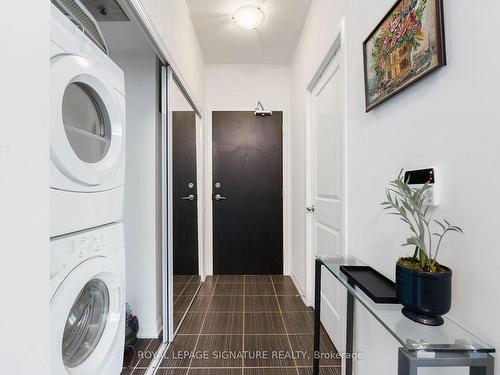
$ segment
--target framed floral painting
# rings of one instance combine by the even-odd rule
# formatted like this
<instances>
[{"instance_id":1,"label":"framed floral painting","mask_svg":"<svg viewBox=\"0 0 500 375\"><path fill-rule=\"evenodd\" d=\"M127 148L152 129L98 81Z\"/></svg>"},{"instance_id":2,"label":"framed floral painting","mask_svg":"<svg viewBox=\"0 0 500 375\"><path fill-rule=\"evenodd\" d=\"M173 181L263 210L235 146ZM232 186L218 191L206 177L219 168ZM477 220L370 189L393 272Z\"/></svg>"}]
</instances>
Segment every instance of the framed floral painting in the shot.
<instances>
[{"instance_id":1,"label":"framed floral painting","mask_svg":"<svg viewBox=\"0 0 500 375\"><path fill-rule=\"evenodd\" d=\"M365 84L366 110L367 112L403 90L425 76L446 64L443 13L443 7L442 0L398 0L392 8L363 43Z\"/></svg>"}]
</instances>

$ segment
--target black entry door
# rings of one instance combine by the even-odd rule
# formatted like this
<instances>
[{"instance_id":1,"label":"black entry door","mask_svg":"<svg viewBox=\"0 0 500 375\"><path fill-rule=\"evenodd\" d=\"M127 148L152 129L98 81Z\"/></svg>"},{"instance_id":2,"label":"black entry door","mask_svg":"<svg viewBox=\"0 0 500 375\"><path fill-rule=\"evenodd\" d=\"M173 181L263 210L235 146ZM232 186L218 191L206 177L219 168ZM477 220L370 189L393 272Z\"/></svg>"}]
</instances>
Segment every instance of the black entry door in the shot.
<instances>
[{"instance_id":1,"label":"black entry door","mask_svg":"<svg viewBox=\"0 0 500 375\"><path fill-rule=\"evenodd\" d=\"M212 118L213 138L213 259L215 274L283 274L283 210L282 187L282 112L275 112L270 117L256 117L253 112L213 112Z\"/></svg>"},{"instance_id":2,"label":"black entry door","mask_svg":"<svg viewBox=\"0 0 500 375\"><path fill-rule=\"evenodd\" d=\"M172 115L173 137L173 182L173 269L174 275L198 275L198 244L196 166L196 114L191 111L173 111Z\"/></svg>"}]
</instances>

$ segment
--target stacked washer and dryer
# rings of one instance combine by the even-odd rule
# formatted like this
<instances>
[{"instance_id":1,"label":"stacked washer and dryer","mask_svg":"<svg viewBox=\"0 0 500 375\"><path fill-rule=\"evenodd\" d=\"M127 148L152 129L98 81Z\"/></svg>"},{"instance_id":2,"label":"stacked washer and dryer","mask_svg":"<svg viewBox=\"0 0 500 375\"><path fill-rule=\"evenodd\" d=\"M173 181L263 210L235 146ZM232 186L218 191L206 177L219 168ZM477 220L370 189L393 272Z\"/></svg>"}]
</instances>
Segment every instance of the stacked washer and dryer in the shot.
<instances>
[{"instance_id":1,"label":"stacked washer and dryer","mask_svg":"<svg viewBox=\"0 0 500 375\"><path fill-rule=\"evenodd\" d=\"M64 6L52 6L51 29L51 78L50 101L51 109L50 146L51 167L50 176L50 343L51 375L116 375L121 372L124 346L125 262L123 219L125 144L125 106L124 73L99 47L96 39L84 31L89 29L92 20L83 8L66 11L66 7L79 5L78 1L57 1ZM79 12L83 18L83 25L74 19L70 20L67 16Z\"/></svg>"}]
</instances>

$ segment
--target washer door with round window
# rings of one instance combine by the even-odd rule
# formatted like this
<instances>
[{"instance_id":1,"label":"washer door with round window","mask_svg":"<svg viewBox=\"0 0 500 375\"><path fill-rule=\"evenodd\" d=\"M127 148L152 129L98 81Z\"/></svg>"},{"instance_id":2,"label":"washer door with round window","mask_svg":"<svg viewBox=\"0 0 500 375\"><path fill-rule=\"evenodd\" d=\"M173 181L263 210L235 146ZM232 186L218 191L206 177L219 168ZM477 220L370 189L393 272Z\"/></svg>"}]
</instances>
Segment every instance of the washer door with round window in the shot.
<instances>
[{"instance_id":1,"label":"washer door with round window","mask_svg":"<svg viewBox=\"0 0 500 375\"><path fill-rule=\"evenodd\" d=\"M103 69L85 58L73 55L59 55L51 59L51 89L50 98L51 112L50 149L51 157L55 165L66 177L75 182L87 186L93 186L103 184L113 177L120 165L124 150L123 127L124 117L114 90L104 77Z\"/></svg>"},{"instance_id":2,"label":"washer door with round window","mask_svg":"<svg viewBox=\"0 0 500 375\"><path fill-rule=\"evenodd\" d=\"M123 325L122 317L124 304L122 283L119 271L110 259L103 257L97 257L84 261L67 276L54 294L50 305L51 375L68 374L82 375L87 374L100 374L102 369L116 350L117 335L124 334L119 328Z\"/></svg>"}]
</instances>

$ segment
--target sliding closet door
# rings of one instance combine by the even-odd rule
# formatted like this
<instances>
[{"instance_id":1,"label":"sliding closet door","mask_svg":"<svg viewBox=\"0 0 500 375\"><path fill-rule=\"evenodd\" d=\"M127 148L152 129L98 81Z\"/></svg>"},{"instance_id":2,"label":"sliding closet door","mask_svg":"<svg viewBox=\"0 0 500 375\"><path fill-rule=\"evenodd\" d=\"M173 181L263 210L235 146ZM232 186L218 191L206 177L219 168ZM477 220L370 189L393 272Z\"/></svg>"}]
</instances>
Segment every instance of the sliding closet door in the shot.
<instances>
[{"instance_id":1,"label":"sliding closet door","mask_svg":"<svg viewBox=\"0 0 500 375\"><path fill-rule=\"evenodd\" d=\"M162 85L163 89L162 110L162 164L163 200L163 260L163 288L165 332L165 341L172 341L194 298L200 285L199 265L198 232L198 212L197 143L197 114L188 100L170 68L162 68Z\"/></svg>"},{"instance_id":2,"label":"sliding closet door","mask_svg":"<svg viewBox=\"0 0 500 375\"><path fill-rule=\"evenodd\" d=\"M171 178L169 178L171 154L171 145L172 133L168 126L169 120L169 115L168 111L169 105L168 101L169 83L172 78L172 73L169 67L161 66L161 113L162 117L161 126L161 193L162 208L161 212L162 230L162 280L163 292L162 296L163 310L162 318L163 324L163 341L168 342L172 341L174 336L173 323L173 282L172 241L172 225L171 196L170 192L172 191Z\"/></svg>"}]
</instances>

